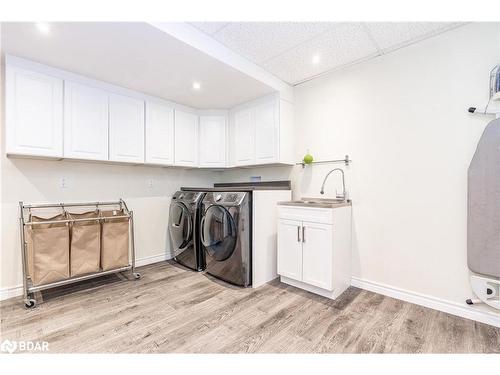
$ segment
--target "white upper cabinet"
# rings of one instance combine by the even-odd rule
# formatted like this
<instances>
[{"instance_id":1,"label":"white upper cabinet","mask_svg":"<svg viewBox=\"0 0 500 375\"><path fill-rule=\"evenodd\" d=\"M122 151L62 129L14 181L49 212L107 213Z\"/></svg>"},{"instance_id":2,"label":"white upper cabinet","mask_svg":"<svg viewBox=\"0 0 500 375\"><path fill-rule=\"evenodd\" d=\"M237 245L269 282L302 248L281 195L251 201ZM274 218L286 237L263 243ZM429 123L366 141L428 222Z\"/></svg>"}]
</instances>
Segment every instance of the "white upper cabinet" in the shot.
<instances>
[{"instance_id":1,"label":"white upper cabinet","mask_svg":"<svg viewBox=\"0 0 500 375\"><path fill-rule=\"evenodd\" d=\"M279 161L279 123L278 118L279 112L279 107L275 101L258 105L255 109L255 144L256 148L255 155L255 160L256 164L274 163Z\"/></svg>"},{"instance_id":2,"label":"white upper cabinet","mask_svg":"<svg viewBox=\"0 0 500 375\"><path fill-rule=\"evenodd\" d=\"M77 83L66 81L64 84L64 157L81 159L102 160L108 160L108 93L103 90L87 86Z\"/></svg>"},{"instance_id":3,"label":"white upper cabinet","mask_svg":"<svg viewBox=\"0 0 500 375\"><path fill-rule=\"evenodd\" d=\"M146 102L146 142L145 162L151 164L170 165L174 165L174 109L166 105L153 102Z\"/></svg>"},{"instance_id":4,"label":"white upper cabinet","mask_svg":"<svg viewBox=\"0 0 500 375\"><path fill-rule=\"evenodd\" d=\"M199 167L226 167L226 116L220 115L204 115L200 116L199 125Z\"/></svg>"},{"instance_id":5,"label":"white upper cabinet","mask_svg":"<svg viewBox=\"0 0 500 375\"><path fill-rule=\"evenodd\" d=\"M231 110L230 137L232 141L230 145L230 160L235 166L272 164L294 164L293 113L293 105L281 99L275 95L271 95L240 106Z\"/></svg>"},{"instance_id":6,"label":"white upper cabinet","mask_svg":"<svg viewBox=\"0 0 500 375\"><path fill-rule=\"evenodd\" d=\"M220 168L269 164L294 164L293 105L275 93L237 106L228 110L199 110L178 105L131 90L12 56L5 55L6 73L6 154L12 155L120 162L138 164L174 165L187 167Z\"/></svg>"},{"instance_id":7,"label":"white upper cabinet","mask_svg":"<svg viewBox=\"0 0 500 375\"><path fill-rule=\"evenodd\" d=\"M175 130L174 161L175 165L182 166L196 167L198 163L198 115L180 110L175 110Z\"/></svg>"},{"instance_id":8,"label":"white upper cabinet","mask_svg":"<svg viewBox=\"0 0 500 375\"><path fill-rule=\"evenodd\" d=\"M6 150L7 154L29 155L47 157L63 157L63 80L52 76L26 70L13 66L6 66Z\"/></svg>"},{"instance_id":9,"label":"white upper cabinet","mask_svg":"<svg viewBox=\"0 0 500 375\"><path fill-rule=\"evenodd\" d=\"M114 161L136 163L144 163L144 101L135 98L114 94L110 94L109 101L109 122L110 130L109 135L110 137L109 142L110 160Z\"/></svg>"},{"instance_id":10,"label":"white upper cabinet","mask_svg":"<svg viewBox=\"0 0 500 375\"><path fill-rule=\"evenodd\" d=\"M234 163L236 166L251 165L255 163L255 132L254 111L251 109L244 109L235 112L233 119L232 130L232 137L233 141L231 147Z\"/></svg>"}]
</instances>

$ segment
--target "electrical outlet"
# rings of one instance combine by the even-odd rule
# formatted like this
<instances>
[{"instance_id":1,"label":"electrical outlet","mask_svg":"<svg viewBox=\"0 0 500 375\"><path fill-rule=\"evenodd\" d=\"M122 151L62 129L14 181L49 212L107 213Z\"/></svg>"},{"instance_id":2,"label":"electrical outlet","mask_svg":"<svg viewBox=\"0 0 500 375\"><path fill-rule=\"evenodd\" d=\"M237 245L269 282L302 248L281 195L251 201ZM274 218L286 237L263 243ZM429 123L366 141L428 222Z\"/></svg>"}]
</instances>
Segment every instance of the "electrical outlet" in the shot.
<instances>
[{"instance_id":1,"label":"electrical outlet","mask_svg":"<svg viewBox=\"0 0 500 375\"><path fill-rule=\"evenodd\" d=\"M70 186L68 177L64 176L62 176L59 181L59 185L60 189L69 189Z\"/></svg>"},{"instance_id":2,"label":"electrical outlet","mask_svg":"<svg viewBox=\"0 0 500 375\"><path fill-rule=\"evenodd\" d=\"M154 180L152 179L148 179L147 182L147 186L149 189L153 189L154 187Z\"/></svg>"}]
</instances>

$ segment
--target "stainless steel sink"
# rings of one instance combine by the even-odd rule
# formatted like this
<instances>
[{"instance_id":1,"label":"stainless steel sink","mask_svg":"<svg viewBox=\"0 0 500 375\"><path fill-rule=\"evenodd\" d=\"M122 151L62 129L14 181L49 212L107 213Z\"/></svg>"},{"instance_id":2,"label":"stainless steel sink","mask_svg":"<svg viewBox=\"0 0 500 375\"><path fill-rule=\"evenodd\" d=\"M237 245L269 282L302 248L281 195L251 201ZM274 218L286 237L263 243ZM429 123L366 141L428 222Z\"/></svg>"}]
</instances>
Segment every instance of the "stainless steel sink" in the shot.
<instances>
[{"instance_id":1,"label":"stainless steel sink","mask_svg":"<svg viewBox=\"0 0 500 375\"><path fill-rule=\"evenodd\" d=\"M283 202L279 202L278 205L295 206L309 207L324 208L333 208L345 206L352 204L349 200L345 201L341 199L334 199L312 198L302 198L301 200L287 201Z\"/></svg>"}]
</instances>

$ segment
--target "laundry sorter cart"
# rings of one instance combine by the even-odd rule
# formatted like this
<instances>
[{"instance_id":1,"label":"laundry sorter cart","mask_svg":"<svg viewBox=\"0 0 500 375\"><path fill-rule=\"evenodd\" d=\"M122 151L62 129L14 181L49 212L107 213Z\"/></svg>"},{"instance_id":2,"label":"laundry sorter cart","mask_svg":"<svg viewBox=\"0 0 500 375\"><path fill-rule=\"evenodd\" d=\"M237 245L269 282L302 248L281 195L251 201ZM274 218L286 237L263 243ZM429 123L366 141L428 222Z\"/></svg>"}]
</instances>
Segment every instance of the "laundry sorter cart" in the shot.
<instances>
[{"instance_id":1,"label":"laundry sorter cart","mask_svg":"<svg viewBox=\"0 0 500 375\"><path fill-rule=\"evenodd\" d=\"M90 279L105 275L131 270L134 279L138 279L142 276L135 271L135 258L133 212L129 210L124 200L114 202L96 202L45 204L25 204L20 201L20 230L23 276L23 294L25 306L31 308L36 306L35 292L41 291ZM51 211L53 216L46 217Z\"/></svg>"}]
</instances>

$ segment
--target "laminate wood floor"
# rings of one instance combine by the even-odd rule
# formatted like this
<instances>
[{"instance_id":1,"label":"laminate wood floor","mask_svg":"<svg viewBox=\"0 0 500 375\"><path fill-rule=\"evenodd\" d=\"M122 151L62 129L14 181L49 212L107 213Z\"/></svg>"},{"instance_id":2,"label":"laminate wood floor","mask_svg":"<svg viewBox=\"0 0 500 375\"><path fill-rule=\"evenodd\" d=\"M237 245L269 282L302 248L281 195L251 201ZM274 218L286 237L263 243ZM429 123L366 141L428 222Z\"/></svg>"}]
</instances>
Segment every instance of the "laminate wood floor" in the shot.
<instances>
[{"instance_id":1,"label":"laminate wood floor","mask_svg":"<svg viewBox=\"0 0 500 375\"><path fill-rule=\"evenodd\" d=\"M143 279L129 281L130 275L113 275L37 294L39 306L32 310L25 310L19 297L0 302L1 339L47 341L51 353L59 352L202 353L243 353L250 352L273 353L500 353L500 329L352 287L335 301L330 300L275 281L257 289L240 289L218 281L205 274L192 272L172 263L165 262L139 268Z\"/></svg>"}]
</instances>

